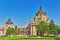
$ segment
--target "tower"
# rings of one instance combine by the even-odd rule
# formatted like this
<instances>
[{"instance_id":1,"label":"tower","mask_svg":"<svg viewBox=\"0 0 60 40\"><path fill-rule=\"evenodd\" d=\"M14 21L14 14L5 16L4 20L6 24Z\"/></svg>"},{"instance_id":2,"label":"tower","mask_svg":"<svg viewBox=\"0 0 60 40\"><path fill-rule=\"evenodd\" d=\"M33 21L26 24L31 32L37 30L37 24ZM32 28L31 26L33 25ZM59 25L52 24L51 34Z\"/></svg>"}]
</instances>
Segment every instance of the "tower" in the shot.
<instances>
[{"instance_id":1,"label":"tower","mask_svg":"<svg viewBox=\"0 0 60 40\"><path fill-rule=\"evenodd\" d=\"M35 22L46 21L47 21L48 17L47 18L46 12L43 11L42 5L41 4L40 9L37 13L34 19Z\"/></svg>"},{"instance_id":2,"label":"tower","mask_svg":"<svg viewBox=\"0 0 60 40\"><path fill-rule=\"evenodd\" d=\"M14 28L15 28L13 23L10 18L9 18L7 22L5 23L4 28L7 29L9 28L7 27Z\"/></svg>"},{"instance_id":3,"label":"tower","mask_svg":"<svg viewBox=\"0 0 60 40\"><path fill-rule=\"evenodd\" d=\"M40 7L40 10L39 10L34 18L34 22L31 22L30 25L30 35L33 36L37 36L37 29L36 26L40 23L38 22L45 21L46 22L48 18L46 14L47 13L43 11L42 4Z\"/></svg>"}]
</instances>

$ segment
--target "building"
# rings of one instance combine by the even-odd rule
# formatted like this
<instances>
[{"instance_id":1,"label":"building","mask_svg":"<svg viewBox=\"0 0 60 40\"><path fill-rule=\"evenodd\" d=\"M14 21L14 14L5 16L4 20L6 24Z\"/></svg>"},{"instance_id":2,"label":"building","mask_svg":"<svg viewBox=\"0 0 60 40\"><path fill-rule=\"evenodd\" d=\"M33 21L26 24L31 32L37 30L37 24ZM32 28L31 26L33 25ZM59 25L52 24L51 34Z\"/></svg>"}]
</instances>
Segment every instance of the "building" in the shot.
<instances>
[{"instance_id":1,"label":"building","mask_svg":"<svg viewBox=\"0 0 60 40\"><path fill-rule=\"evenodd\" d=\"M10 18L8 20L2 28L0 28L0 36L5 36L6 34L6 30L10 27L11 28L15 28L13 23Z\"/></svg>"},{"instance_id":2,"label":"building","mask_svg":"<svg viewBox=\"0 0 60 40\"><path fill-rule=\"evenodd\" d=\"M26 36L26 28L25 28L22 27L18 28L18 35L21 36Z\"/></svg>"},{"instance_id":3,"label":"building","mask_svg":"<svg viewBox=\"0 0 60 40\"><path fill-rule=\"evenodd\" d=\"M3 27L4 29L8 29L8 27L13 28L15 28L13 23L10 18L8 20Z\"/></svg>"},{"instance_id":4,"label":"building","mask_svg":"<svg viewBox=\"0 0 60 40\"><path fill-rule=\"evenodd\" d=\"M40 10L39 10L34 18L34 21L30 21L29 25L26 27L29 28L29 32L30 34L28 35L33 36L37 36L37 31L36 26L37 26L39 22L43 21L47 23L49 23L48 18L46 14L46 12L44 12L42 6L40 6Z\"/></svg>"},{"instance_id":5,"label":"building","mask_svg":"<svg viewBox=\"0 0 60 40\"><path fill-rule=\"evenodd\" d=\"M37 36L37 30L36 26L37 26L39 22L44 21L47 23L49 23L48 18L46 14L46 12L44 12L42 6L40 6L40 10L39 10L34 18L34 21L30 21L30 22L26 28L18 28L18 35L23 36L27 36L25 35L30 36ZM3 27L3 28L0 29L0 36L5 36L6 34L6 30L9 28L7 27L14 28L15 28L15 26L11 20L10 17L8 20Z\"/></svg>"}]
</instances>

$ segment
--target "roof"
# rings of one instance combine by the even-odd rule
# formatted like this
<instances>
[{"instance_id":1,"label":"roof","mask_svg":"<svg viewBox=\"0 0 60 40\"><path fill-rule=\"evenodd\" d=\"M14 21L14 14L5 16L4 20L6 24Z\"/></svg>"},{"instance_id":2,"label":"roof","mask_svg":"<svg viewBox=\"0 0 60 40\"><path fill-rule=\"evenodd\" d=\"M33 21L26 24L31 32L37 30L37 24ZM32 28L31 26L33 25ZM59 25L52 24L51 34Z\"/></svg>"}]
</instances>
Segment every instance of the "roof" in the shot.
<instances>
[{"instance_id":1,"label":"roof","mask_svg":"<svg viewBox=\"0 0 60 40\"><path fill-rule=\"evenodd\" d=\"M8 24L13 24L13 23L10 18L9 18L7 22L5 23Z\"/></svg>"},{"instance_id":2,"label":"roof","mask_svg":"<svg viewBox=\"0 0 60 40\"><path fill-rule=\"evenodd\" d=\"M42 6L40 6L40 10L37 12L36 16L39 15L46 15L46 12L43 11Z\"/></svg>"}]
</instances>

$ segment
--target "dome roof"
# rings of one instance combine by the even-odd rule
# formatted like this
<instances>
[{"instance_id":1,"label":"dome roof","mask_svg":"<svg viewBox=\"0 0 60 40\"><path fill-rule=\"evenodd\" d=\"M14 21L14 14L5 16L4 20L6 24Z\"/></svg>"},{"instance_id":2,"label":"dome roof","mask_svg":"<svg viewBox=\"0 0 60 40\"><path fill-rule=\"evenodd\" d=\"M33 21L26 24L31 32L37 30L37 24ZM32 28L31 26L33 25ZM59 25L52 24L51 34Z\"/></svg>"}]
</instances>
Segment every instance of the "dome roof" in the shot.
<instances>
[{"instance_id":1,"label":"dome roof","mask_svg":"<svg viewBox=\"0 0 60 40\"><path fill-rule=\"evenodd\" d=\"M42 6L40 6L40 10L37 12L36 16L41 15L45 15L46 17L46 12L43 11Z\"/></svg>"}]
</instances>

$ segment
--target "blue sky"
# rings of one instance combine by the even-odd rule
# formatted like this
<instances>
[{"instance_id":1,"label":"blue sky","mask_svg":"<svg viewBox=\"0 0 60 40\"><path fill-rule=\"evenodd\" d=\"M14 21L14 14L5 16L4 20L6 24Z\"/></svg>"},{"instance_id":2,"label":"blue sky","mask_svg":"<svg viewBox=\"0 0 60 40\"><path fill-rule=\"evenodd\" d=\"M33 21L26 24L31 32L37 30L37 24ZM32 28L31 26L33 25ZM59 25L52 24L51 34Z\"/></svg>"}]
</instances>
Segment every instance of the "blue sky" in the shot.
<instances>
[{"instance_id":1,"label":"blue sky","mask_svg":"<svg viewBox=\"0 0 60 40\"><path fill-rule=\"evenodd\" d=\"M59 25L60 25L60 0L0 0L0 27L3 26L8 19L10 17L14 24L18 26L27 26L28 25L30 20L34 20L34 17L39 10L40 8L40 4L42 4L43 9L47 14L47 15L50 20L53 19L56 24Z\"/></svg>"}]
</instances>

